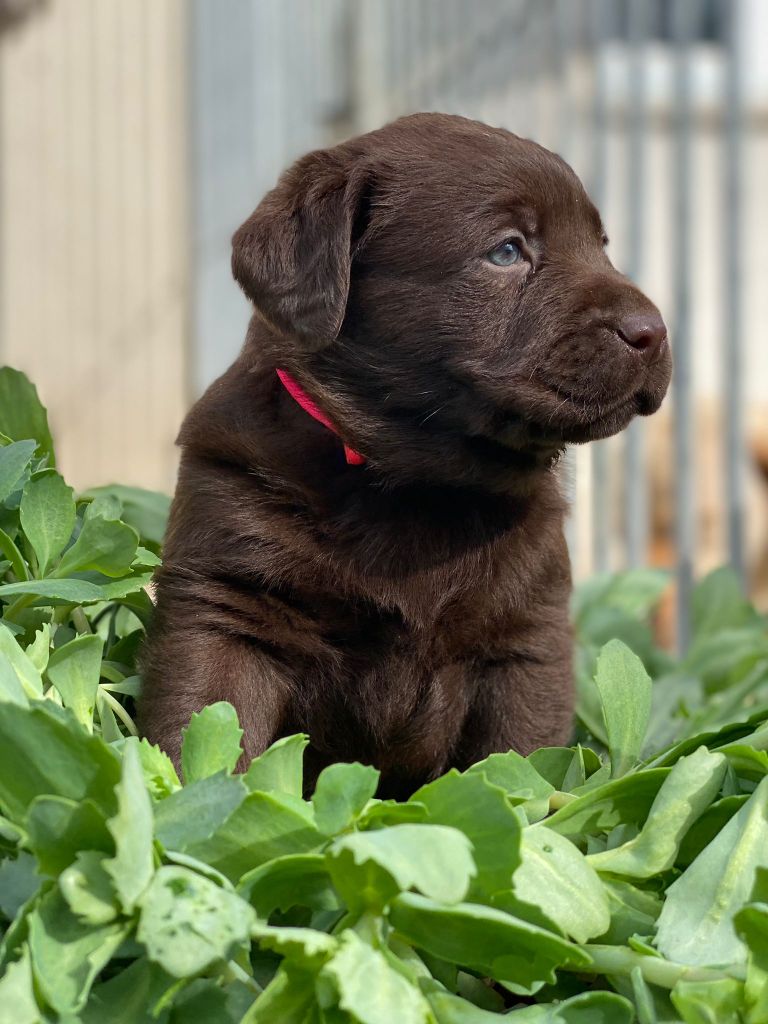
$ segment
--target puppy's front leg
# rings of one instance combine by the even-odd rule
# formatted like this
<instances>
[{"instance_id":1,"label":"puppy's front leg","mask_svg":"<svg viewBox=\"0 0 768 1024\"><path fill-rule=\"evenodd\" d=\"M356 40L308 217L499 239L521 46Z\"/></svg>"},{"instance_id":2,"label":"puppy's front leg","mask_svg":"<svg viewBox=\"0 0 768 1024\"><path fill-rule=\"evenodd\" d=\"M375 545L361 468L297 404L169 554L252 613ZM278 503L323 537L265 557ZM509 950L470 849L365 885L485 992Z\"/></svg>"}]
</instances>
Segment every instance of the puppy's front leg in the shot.
<instances>
[{"instance_id":1,"label":"puppy's front leg","mask_svg":"<svg viewBox=\"0 0 768 1024\"><path fill-rule=\"evenodd\" d=\"M573 728L574 694L570 652L551 660L513 659L481 665L475 700L471 706L452 763L461 770L493 753L513 749L525 756L540 746L567 744Z\"/></svg>"},{"instance_id":2,"label":"puppy's front leg","mask_svg":"<svg viewBox=\"0 0 768 1024\"><path fill-rule=\"evenodd\" d=\"M160 631L150 639L144 659L144 685L139 707L139 725L143 735L166 751L179 769L181 747L181 729L187 725L192 714L217 701L227 701L235 707L243 731L242 744L244 753L239 766L241 770L277 738L289 700L290 682L282 677L277 666L255 646L244 639L222 632L179 627L170 631Z\"/></svg>"}]
</instances>

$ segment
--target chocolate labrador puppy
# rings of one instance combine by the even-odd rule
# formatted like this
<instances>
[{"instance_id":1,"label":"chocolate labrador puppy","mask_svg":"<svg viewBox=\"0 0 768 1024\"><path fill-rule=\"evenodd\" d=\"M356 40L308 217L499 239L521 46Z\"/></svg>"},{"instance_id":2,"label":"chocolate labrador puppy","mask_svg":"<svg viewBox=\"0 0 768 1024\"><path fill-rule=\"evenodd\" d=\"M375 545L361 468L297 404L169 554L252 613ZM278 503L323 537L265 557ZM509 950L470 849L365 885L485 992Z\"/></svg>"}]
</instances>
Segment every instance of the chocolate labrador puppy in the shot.
<instances>
[{"instance_id":1,"label":"chocolate labrador puppy","mask_svg":"<svg viewBox=\"0 0 768 1024\"><path fill-rule=\"evenodd\" d=\"M238 710L248 760L284 734L308 732L308 784L329 761L357 759L382 769L382 794L402 796L452 766L463 768L492 752L566 742L572 721L570 570L563 534L564 503L554 466L566 445L608 436L659 407L669 382L671 365L665 325L655 306L609 263L601 218L569 165L542 147L502 130L446 114L418 114L295 162L234 236L233 272L256 309L240 357L191 410L179 434L183 455L157 590L157 612L144 658L145 688L140 710L144 732L178 761L181 729L205 704L226 699Z\"/></svg>"}]
</instances>

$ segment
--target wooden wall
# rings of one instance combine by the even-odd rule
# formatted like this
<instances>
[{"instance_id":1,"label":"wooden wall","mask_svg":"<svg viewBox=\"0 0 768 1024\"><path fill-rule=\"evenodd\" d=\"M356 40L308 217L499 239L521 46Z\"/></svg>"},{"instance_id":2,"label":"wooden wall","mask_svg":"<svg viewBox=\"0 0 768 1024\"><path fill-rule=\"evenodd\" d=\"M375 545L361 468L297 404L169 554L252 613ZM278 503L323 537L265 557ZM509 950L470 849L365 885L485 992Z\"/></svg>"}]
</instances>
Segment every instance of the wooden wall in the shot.
<instances>
[{"instance_id":1,"label":"wooden wall","mask_svg":"<svg viewBox=\"0 0 768 1024\"><path fill-rule=\"evenodd\" d=\"M164 489L173 487L176 462L173 440L187 402L186 328L188 247L186 241L186 6L183 0L50 0L0 36L0 360L30 373L48 406L64 473L77 488L116 480Z\"/></svg>"}]
</instances>

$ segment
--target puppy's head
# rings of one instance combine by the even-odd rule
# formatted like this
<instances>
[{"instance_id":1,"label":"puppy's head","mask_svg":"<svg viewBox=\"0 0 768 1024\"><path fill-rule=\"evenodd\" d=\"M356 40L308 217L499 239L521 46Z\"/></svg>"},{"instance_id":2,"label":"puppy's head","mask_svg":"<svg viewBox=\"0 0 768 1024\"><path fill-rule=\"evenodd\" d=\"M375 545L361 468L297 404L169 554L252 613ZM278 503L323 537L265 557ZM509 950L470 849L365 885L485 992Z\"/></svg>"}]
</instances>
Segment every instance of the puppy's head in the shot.
<instances>
[{"instance_id":1,"label":"puppy's head","mask_svg":"<svg viewBox=\"0 0 768 1024\"><path fill-rule=\"evenodd\" d=\"M500 487L510 485L525 471L548 466L565 444L605 437L622 429L635 414L647 415L658 409L670 380L671 360L664 321L648 298L609 263L601 218L574 173L557 155L507 132L453 116L429 114L408 117L330 150L312 153L295 163L234 237L233 273L269 328L259 336L276 363L294 372L337 423L343 436L391 479L438 479Z\"/></svg>"}]
</instances>

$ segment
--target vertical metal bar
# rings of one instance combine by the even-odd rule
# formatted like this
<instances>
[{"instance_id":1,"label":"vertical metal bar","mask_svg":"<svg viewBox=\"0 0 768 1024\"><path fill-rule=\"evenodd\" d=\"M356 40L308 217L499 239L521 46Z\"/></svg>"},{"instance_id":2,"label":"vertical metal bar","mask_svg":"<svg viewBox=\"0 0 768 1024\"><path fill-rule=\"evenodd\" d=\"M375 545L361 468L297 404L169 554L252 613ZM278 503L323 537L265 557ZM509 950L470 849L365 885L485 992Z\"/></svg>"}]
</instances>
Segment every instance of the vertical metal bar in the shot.
<instances>
[{"instance_id":1,"label":"vertical metal bar","mask_svg":"<svg viewBox=\"0 0 768 1024\"><path fill-rule=\"evenodd\" d=\"M573 144L573 128L574 110L568 80L570 48L573 44L575 33L574 13L577 9L572 0L556 0L551 29L551 42L554 53L557 96L556 148L565 161L570 161ZM576 504L577 486L577 465L576 450L570 447L564 456L562 477L569 508L565 529L566 540L572 563L576 560L578 537L578 519L579 511Z\"/></svg>"},{"instance_id":2,"label":"vertical metal bar","mask_svg":"<svg viewBox=\"0 0 768 1024\"><path fill-rule=\"evenodd\" d=\"M383 42L392 23L381 0L360 0L352 9L354 13L354 82L357 129L363 131L374 129L402 111L399 107L408 69L405 63L406 55L401 38L394 40L396 64L394 71L394 86L390 93L386 88L388 71ZM405 14L401 0L397 8L399 13Z\"/></svg>"},{"instance_id":3,"label":"vertical metal bar","mask_svg":"<svg viewBox=\"0 0 768 1024\"><path fill-rule=\"evenodd\" d=\"M429 77L422 77L418 99L420 110L433 110L438 109L440 105L434 77L435 58L438 51L437 26L437 19L441 16L435 9L434 0L419 0L420 54L422 69L426 68L430 69Z\"/></svg>"},{"instance_id":4,"label":"vertical metal bar","mask_svg":"<svg viewBox=\"0 0 768 1024\"><path fill-rule=\"evenodd\" d=\"M676 46L674 81L675 88L674 191L674 255L673 264L675 301L675 372L673 377L675 474L677 485L676 501L677 595L677 639L680 650L685 652L690 640L690 597L693 581L696 528L694 500L694 463L691 398L692 386L691 335L691 262L693 171L692 146L692 95L689 60L689 53L698 5L697 0L677 0L672 10L673 35Z\"/></svg>"},{"instance_id":5,"label":"vertical metal bar","mask_svg":"<svg viewBox=\"0 0 768 1024\"><path fill-rule=\"evenodd\" d=\"M556 0L553 27L553 45L555 52L558 98L557 143L558 151L565 161L571 162L573 157L574 121L576 113L569 85L569 60L577 31L576 6L572 0Z\"/></svg>"},{"instance_id":6,"label":"vertical metal bar","mask_svg":"<svg viewBox=\"0 0 768 1024\"><path fill-rule=\"evenodd\" d=\"M421 31L421 0L409 0L405 9L405 21L402 42L403 49L406 56L405 65L405 75L400 92L400 108L397 113L405 113L420 109L420 85L418 81L420 66L423 55Z\"/></svg>"},{"instance_id":7,"label":"vertical metal bar","mask_svg":"<svg viewBox=\"0 0 768 1024\"><path fill-rule=\"evenodd\" d=\"M645 46L649 29L650 8L646 0L629 0L627 41L630 52L629 73L627 189L628 193L628 255L626 271L629 277L636 281L642 277L645 243L647 158ZM626 560L629 566L635 567L645 563L648 553L649 501L645 447L644 422L636 418L630 425L625 436L624 480Z\"/></svg>"},{"instance_id":8,"label":"vertical metal bar","mask_svg":"<svg viewBox=\"0 0 768 1024\"><path fill-rule=\"evenodd\" d=\"M608 134L608 86L603 45L607 37L607 20L610 14L607 0L590 0L590 33L595 65L595 78L592 115L594 135L591 176L591 191L594 202L601 210L604 206L607 190ZM592 547L593 569L598 572L605 572L611 568L609 530L610 526L608 511L610 504L609 496L608 449L604 440L592 444Z\"/></svg>"},{"instance_id":9,"label":"vertical metal bar","mask_svg":"<svg viewBox=\"0 0 768 1024\"><path fill-rule=\"evenodd\" d=\"M259 134L273 103L261 100L254 78L261 75L270 80L270 68L253 53L254 39L261 37L254 22L258 12L252 3L232 4L227 18L218 18L214 0L195 0L189 11L189 62L190 228L191 238L190 273L193 285L190 291L191 375L194 392L198 394L231 362L241 345L250 310L247 302L232 285L228 238L273 181L273 170L266 165L266 180L259 180L273 147L270 139L258 150Z\"/></svg>"},{"instance_id":10,"label":"vertical metal bar","mask_svg":"<svg viewBox=\"0 0 768 1024\"><path fill-rule=\"evenodd\" d=\"M441 98L441 110L452 113L458 113L464 99L466 99L471 79L466 74L461 76L461 80L454 74L443 76L443 86ZM442 45L443 51L447 52L456 46L462 37L462 23L461 19L462 5L461 0L448 0L448 3L443 5L443 26Z\"/></svg>"},{"instance_id":11,"label":"vertical metal bar","mask_svg":"<svg viewBox=\"0 0 768 1024\"><path fill-rule=\"evenodd\" d=\"M743 351L743 316L741 294L744 243L743 232L742 176L745 132L743 113L744 96L741 61L739 52L742 3L721 3L721 16L725 21L727 48L724 145L725 149L724 214L725 250L727 254L725 283L723 371L724 445L723 453L726 502L728 550L730 562L745 584L744 524L745 520L745 482L743 410L745 403L745 385Z\"/></svg>"}]
</instances>

